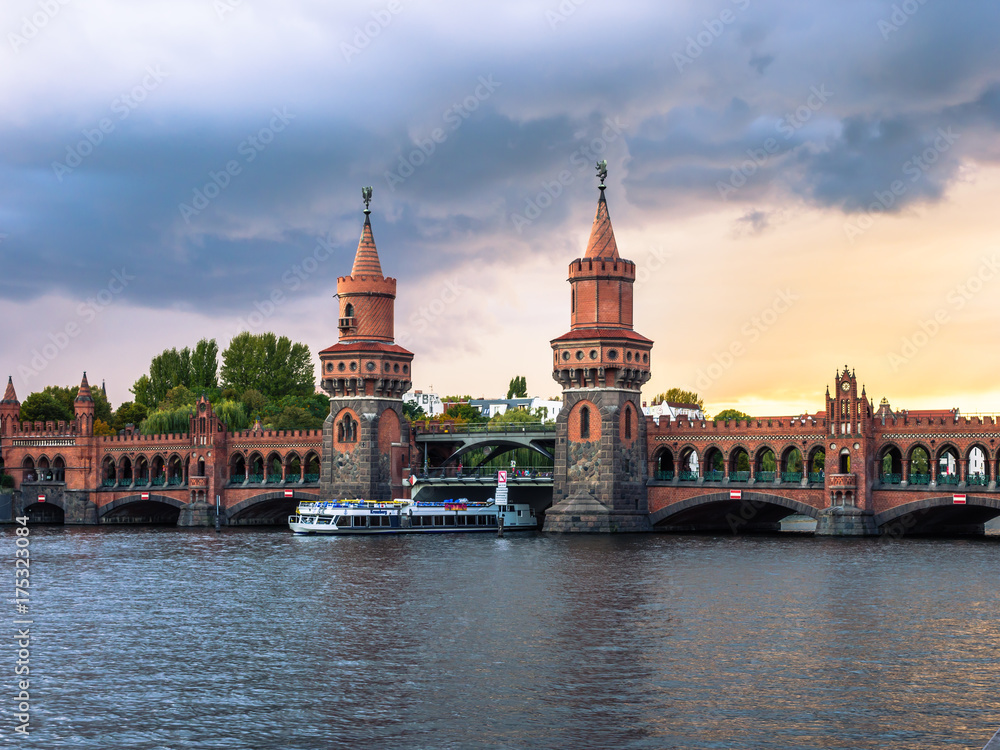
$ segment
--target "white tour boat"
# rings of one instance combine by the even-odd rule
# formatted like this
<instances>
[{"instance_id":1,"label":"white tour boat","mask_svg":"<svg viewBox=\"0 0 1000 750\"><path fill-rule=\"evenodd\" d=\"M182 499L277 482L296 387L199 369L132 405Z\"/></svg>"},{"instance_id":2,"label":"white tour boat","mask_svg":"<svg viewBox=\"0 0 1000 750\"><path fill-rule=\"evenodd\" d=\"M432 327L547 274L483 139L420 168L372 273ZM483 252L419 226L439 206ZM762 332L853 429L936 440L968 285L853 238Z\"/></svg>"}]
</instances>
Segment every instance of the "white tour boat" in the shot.
<instances>
[{"instance_id":1,"label":"white tour boat","mask_svg":"<svg viewBox=\"0 0 1000 750\"><path fill-rule=\"evenodd\" d=\"M325 534L329 535L473 532L497 531L502 523L504 530L532 530L537 528L537 517L529 504L498 504L492 499L485 502L474 502L463 499L435 502L425 502L402 499L385 502L357 500L307 501L299 503L296 514L289 517L289 526L296 534Z\"/></svg>"}]
</instances>

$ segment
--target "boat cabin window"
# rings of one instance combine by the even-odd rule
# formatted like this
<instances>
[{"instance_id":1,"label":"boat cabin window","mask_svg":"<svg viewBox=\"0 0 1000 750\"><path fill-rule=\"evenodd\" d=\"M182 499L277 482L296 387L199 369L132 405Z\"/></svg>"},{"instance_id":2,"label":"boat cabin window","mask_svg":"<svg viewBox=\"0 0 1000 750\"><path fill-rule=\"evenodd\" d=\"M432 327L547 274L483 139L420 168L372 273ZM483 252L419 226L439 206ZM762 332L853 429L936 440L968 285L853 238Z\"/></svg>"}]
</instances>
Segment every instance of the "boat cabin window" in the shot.
<instances>
[{"instance_id":1,"label":"boat cabin window","mask_svg":"<svg viewBox=\"0 0 1000 750\"><path fill-rule=\"evenodd\" d=\"M353 527L363 527L367 526L366 520L368 520L363 516L353 516Z\"/></svg>"},{"instance_id":2,"label":"boat cabin window","mask_svg":"<svg viewBox=\"0 0 1000 750\"><path fill-rule=\"evenodd\" d=\"M456 524L460 526L465 526L466 524L466 517L462 516L458 516L456 519Z\"/></svg>"},{"instance_id":3,"label":"boat cabin window","mask_svg":"<svg viewBox=\"0 0 1000 750\"><path fill-rule=\"evenodd\" d=\"M456 526L456 516L444 516L444 524L447 526Z\"/></svg>"},{"instance_id":4,"label":"boat cabin window","mask_svg":"<svg viewBox=\"0 0 1000 750\"><path fill-rule=\"evenodd\" d=\"M444 520L442 516L433 516L434 520L433 522L435 526L439 526L444 525Z\"/></svg>"}]
</instances>

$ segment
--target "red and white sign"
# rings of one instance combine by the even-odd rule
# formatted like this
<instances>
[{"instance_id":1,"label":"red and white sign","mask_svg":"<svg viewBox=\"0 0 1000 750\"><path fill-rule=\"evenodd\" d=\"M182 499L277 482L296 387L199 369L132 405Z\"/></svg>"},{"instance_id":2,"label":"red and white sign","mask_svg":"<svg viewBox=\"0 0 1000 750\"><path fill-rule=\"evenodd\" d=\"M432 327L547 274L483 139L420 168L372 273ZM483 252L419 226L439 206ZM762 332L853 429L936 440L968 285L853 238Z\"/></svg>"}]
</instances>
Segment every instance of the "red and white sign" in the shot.
<instances>
[{"instance_id":1,"label":"red and white sign","mask_svg":"<svg viewBox=\"0 0 1000 750\"><path fill-rule=\"evenodd\" d=\"M46 496L42 494L37 496L37 502L42 503L46 502Z\"/></svg>"},{"instance_id":2,"label":"red and white sign","mask_svg":"<svg viewBox=\"0 0 1000 750\"><path fill-rule=\"evenodd\" d=\"M730 490L730 500L742 500L742 490Z\"/></svg>"},{"instance_id":3,"label":"red and white sign","mask_svg":"<svg viewBox=\"0 0 1000 750\"><path fill-rule=\"evenodd\" d=\"M953 504L967 504L967 494L953 494Z\"/></svg>"},{"instance_id":4,"label":"red and white sign","mask_svg":"<svg viewBox=\"0 0 1000 750\"><path fill-rule=\"evenodd\" d=\"M149 500L150 496L148 492L144 492L142 493L141 494L141 499L144 500Z\"/></svg>"},{"instance_id":5,"label":"red and white sign","mask_svg":"<svg viewBox=\"0 0 1000 750\"><path fill-rule=\"evenodd\" d=\"M411 474L408 479L409 484L412 486L416 485L417 479L416 475Z\"/></svg>"},{"instance_id":6,"label":"red and white sign","mask_svg":"<svg viewBox=\"0 0 1000 750\"><path fill-rule=\"evenodd\" d=\"M506 486L507 482L507 470L498 470L498 486Z\"/></svg>"},{"instance_id":7,"label":"red and white sign","mask_svg":"<svg viewBox=\"0 0 1000 750\"><path fill-rule=\"evenodd\" d=\"M293 490L286 490L288 489L284 490L284 497L287 498L291 498L295 495Z\"/></svg>"}]
</instances>

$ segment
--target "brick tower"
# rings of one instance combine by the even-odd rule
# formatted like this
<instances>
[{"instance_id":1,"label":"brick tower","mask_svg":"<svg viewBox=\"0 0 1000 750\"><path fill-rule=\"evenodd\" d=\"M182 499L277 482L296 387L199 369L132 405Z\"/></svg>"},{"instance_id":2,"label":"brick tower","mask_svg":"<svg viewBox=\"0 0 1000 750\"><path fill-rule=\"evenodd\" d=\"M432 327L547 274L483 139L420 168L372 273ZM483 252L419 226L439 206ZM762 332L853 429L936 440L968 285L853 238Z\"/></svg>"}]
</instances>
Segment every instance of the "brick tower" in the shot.
<instances>
[{"instance_id":1,"label":"brick tower","mask_svg":"<svg viewBox=\"0 0 1000 750\"><path fill-rule=\"evenodd\" d=\"M562 386L564 403L557 422L553 507L546 513L545 530L561 532L629 532L650 530L645 486L647 475L646 422L641 410L640 388L650 378L650 354L653 342L633 331L633 285L636 273L635 263L620 258L605 198L606 162L598 163L600 196L585 256L572 262L568 268L571 287L571 331L551 341L554 353L554 379Z\"/></svg>"},{"instance_id":2,"label":"brick tower","mask_svg":"<svg viewBox=\"0 0 1000 750\"><path fill-rule=\"evenodd\" d=\"M82 380L76 397L74 401L74 410L78 434L85 436L93 435L95 412L96 408L86 374L84 371Z\"/></svg>"},{"instance_id":3,"label":"brick tower","mask_svg":"<svg viewBox=\"0 0 1000 750\"><path fill-rule=\"evenodd\" d=\"M322 388L331 396L331 412L325 423L321 481L321 493L325 498L385 500L403 496L409 464L409 426L403 414L402 397L410 388L412 353L394 343L394 302L396 294L396 279L384 277L374 240L370 219L371 187L362 190L365 205L365 220L351 275L338 278L339 342L320 352Z\"/></svg>"},{"instance_id":4,"label":"brick tower","mask_svg":"<svg viewBox=\"0 0 1000 750\"><path fill-rule=\"evenodd\" d=\"M20 403L17 398L12 379L10 376L8 382L2 401L0 401L0 435L12 435L19 420L20 410Z\"/></svg>"},{"instance_id":5,"label":"brick tower","mask_svg":"<svg viewBox=\"0 0 1000 750\"><path fill-rule=\"evenodd\" d=\"M876 471L874 430L875 420L874 406L867 396L863 385L859 394L857 377L846 365L843 371L835 375L834 393L826 392L826 408L830 434L824 469L827 507L821 514L817 526L816 535L857 536L877 535L871 493Z\"/></svg>"}]
</instances>

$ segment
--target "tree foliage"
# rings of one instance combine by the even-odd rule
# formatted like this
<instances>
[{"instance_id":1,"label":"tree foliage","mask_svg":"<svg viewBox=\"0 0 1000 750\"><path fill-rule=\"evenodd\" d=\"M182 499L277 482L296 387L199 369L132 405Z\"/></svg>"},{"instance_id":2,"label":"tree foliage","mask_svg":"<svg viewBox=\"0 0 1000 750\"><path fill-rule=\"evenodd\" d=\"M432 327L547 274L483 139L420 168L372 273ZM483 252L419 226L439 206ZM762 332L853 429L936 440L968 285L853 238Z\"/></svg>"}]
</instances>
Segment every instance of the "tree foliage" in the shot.
<instances>
[{"instance_id":1,"label":"tree foliage","mask_svg":"<svg viewBox=\"0 0 1000 750\"><path fill-rule=\"evenodd\" d=\"M30 394L22 403L20 409L20 420L29 422L64 421L68 422L74 420L74 413L72 408L68 408L62 401L50 392L53 386L42 391Z\"/></svg>"},{"instance_id":2,"label":"tree foliage","mask_svg":"<svg viewBox=\"0 0 1000 750\"><path fill-rule=\"evenodd\" d=\"M102 420L96 419L93 426L93 434L96 436L112 436L118 433L108 424Z\"/></svg>"},{"instance_id":3,"label":"tree foliage","mask_svg":"<svg viewBox=\"0 0 1000 750\"><path fill-rule=\"evenodd\" d=\"M527 389L525 376L516 376L510 380L506 399L518 398L527 398Z\"/></svg>"},{"instance_id":4,"label":"tree foliage","mask_svg":"<svg viewBox=\"0 0 1000 750\"><path fill-rule=\"evenodd\" d=\"M244 332L234 337L222 356L223 360L221 374L224 386L232 388L242 393L249 389L257 390L270 400L286 395L309 395L315 392L315 385L312 360L308 345L291 342L286 336L279 337L272 333L255 334Z\"/></svg>"},{"instance_id":5,"label":"tree foliage","mask_svg":"<svg viewBox=\"0 0 1000 750\"><path fill-rule=\"evenodd\" d=\"M750 415L735 409L727 409L718 413L713 419L715 421L746 421L754 418Z\"/></svg>"},{"instance_id":6,"label":"tree foliage","mask_svg":"<svg viewBox=\"0 0 1000 750\"><path fill-rule=\"evenodd\" d=\"M140 432L144 435L187 434L190 430L190 416L194 410L193 406L182 406L176 409L170 410L162 409L150 413L140 426Z\"/></svg>"},{"instance_id":7,"label":"tree foliage","mask_svg":"<svg viewBox=\"0 0 1000 750\"><path fill-rule=\"evenodd\" d=\"M141 376L131 388L136 402L144 405L151 409L158 407L171 389L182 385L195 392L218 388L218 345L214 339L202 339L197 344L193 352L189 347L166 349L152 359L148 375Z\"/></svg>"},{"instance_id":8,"label":"tree foliage","mask_svg":"<svg viewBox=\"0 0 1000 750\"><path fill-rule=\"evenodd\" d=\"M455 404L445 411L444 418L453 420L457 423L484 423L488 420L482 414L480 410L467 404Z\"/></svg>"},{"instance_id":9,"label":"tree foliage","mask_svg":"<svg viewBox=\"0 0 1000 750\"><path fill-rule=\"evenodd\" d=\"M115 430L121 430L130 424L138 426L145 420L148 415L148 410L146 406L132 402L123 402L115 413L112 425Z\"/></svg>"},{"instance_id":10,"label":"tree foliage","mask_svg":"<svg viewBox=\"0 0 1000 750\"><path fill-rule=\"evenodd\" d=\"M428 415L424 411L423 407L415 401L403 401L403 412L406 419L411 422L426 419Z\"/></svg>"},{"instance_id":11,"label":"tree foliage","mask_svg":"<svg viewBox=\"0 0 1000 750\"><path fill-rule=\"evenodd\" d=\"M697 404L698 408L704 411L704 404L703 400L697 393L674 387L653 397L652 404L656 405L664 402L690 404Z\"/></svg>"}]
</instances>

